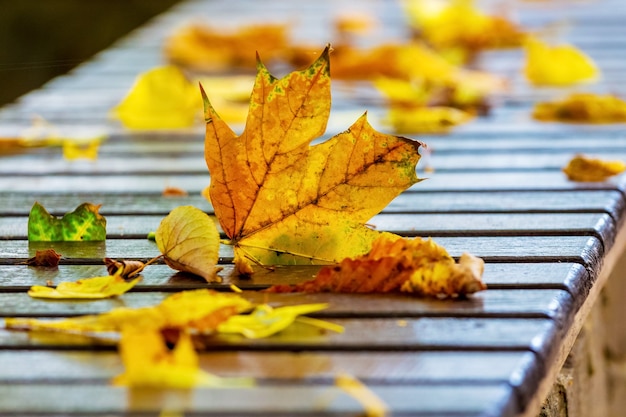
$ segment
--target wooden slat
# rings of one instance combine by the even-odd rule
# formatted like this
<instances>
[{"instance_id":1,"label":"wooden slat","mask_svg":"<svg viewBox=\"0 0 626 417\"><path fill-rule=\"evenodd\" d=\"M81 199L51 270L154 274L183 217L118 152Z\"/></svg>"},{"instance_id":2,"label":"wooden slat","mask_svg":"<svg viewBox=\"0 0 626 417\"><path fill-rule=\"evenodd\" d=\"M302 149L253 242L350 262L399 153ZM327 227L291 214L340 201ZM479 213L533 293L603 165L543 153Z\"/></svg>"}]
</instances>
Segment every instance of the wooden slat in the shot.
<instances>
[{"instance_id":1,"label":"wooden slat","mask_svg":"<svg viewBox=\"0 0 626 417\"><path fill-rule=\"evenodd\" d=\"M217 289L226 289L232 283L245 290L259 290L275 284L294 284L314 276L320 268L319 266L277 266L272 270L258 269L252 278L240 278L233 274L232 265L224 265L224 270L219 274L224 277L223 283L208 284L201 278L194 275L179 273L163 264L152 264L141 273L144 279L137 284L135 289L149 291L174 291L186 289L211 287ZM573 295L584 296L585 292L583 284L591 284L582 265L562 262L556 263L486 263L483 278L490 289L565 289ZM40 268L10 265L0 265L0 292L25 291L33 285L44 285L49 281L55 285L64 281L73 281L83 278L106 275L106 267L101 263L97 265L60 264L57 268Z\"/></svg>"},{"instance_id":2,"label":"wooden slat","mask_svg":"<svg viewBox=\"0 0 626 417\"><path fill-rule=\"evenodd\" d=\"M462 300L443 300L422 299L405 295L391 294L368 295L338 294L271 294L255 292L244 292L243 296L255 304L266 303L276 306L316 303L327 303L330 307L314 316L335 318L340 317L364 318L371 317L393 317L397 318L416 317L545 317L557 318L571 306L571 297L566 291L542 289L540 290L490 290ZM74 300L53 302L34 300L24 293L0 293L0 317L21 316L59 317L71 315L84 315L104 312L121 305L132 308L136 308L157 305L169 294L156 292L130 292L121 297L87 302L78 302Z\"/></svg>"},{"instance_id":3,"label":"wooden slat","mask_svg":"<svg viewBox=\"0 0 626 417\"><path fill-rule=\"evenodd\" d=\"M38 193L87 193L96 188L100 193L117 194L147 194L161 193L168 186L178 187L192 194L200 193L210 182L208 171L205 175L185 175L171 174L132 176L133 175L97 176L88 177L65 175L52 175L33 178L26 176L0 177L0 188L6 192L27 194ZM622 185L619 178L613 178L607 181L598 183L578 183L569 181L561 172L507 172L490 175L472 172L437 173L429 174L428 179L411 187L410 191L520 191L543 190L557 191L596 190L621 190Z\"/></svg>"},{"instance_id":4,"label":"wooden slat","mask_svg":"<svg viewBox=\"0 0 626 417\"><path fill-rule=\"evenodd\" d=\"M617 222L624 207L624 199L619 191L587 190L554 193L550 191L525 191L481 193L468 191L462 192L418 192L401 194L384 209L383 213L608 213ZM184 197L164 197L160 194L119 195L111 195L95 193L83 194L0 194L0 216L27 216L34 202L38 201L52 214L61 216L86 201L101 204L100 213L106 216L111 214L158 215L166 216L173 208L183 205L192 205L212 214L213 209L204 197L197 194Z\"/></svg>"},{"instance_id":5,"label":"wooden slat","mask_svg":"<svg viewBox=\"0 0 626 417\"><path fill-rule=\"evenodd\" d=\"M526 368L535 360L532 352L475 352L438 351L434 352L390 352L385 354L387 362L383 365L379 362L380 354L369 352L336 353L332 352L206 352L200 354L200 365L203 370L225 377L249 377L265 380L286 380L291 383L304 382L322 382L332 384L334 377L340 373L347 373L367 383L404 385L418 383L462 383L509 382L512 374L526 372ZM69 351L65 352L27 351L0 351L0 384L15 383L43 383L64 384L84 381L105 383L124 370L120 357L114 352Z\"/></svg>"},{"instance_id":6,"label":"wooden slat","mask_svg":"<svg viewBox=\"0 0 626 417\"><path fill-rule=\"evenodd\" d=\"M205 350L216 350L309 351L426 351L430 350L511 351L532 350L543 356L552 348L547 342L559 332L552 318L482 318L460 317L424 317L419 318L404 318L332 319L333 323L344 326L345 333L325 332L308 325L296 323L280 333L266 339L247 339L237 335L227 335L209 336L197 339L198 346ZM73 334L46 332L29 332L0 329L0 349L51 349L115 349L116 341L110 338L95 338Z\"/></svg>"},{"instance_id":7,"label":"wooden slat","mask_svg":"<svg viewBox=\"0 0 626 417\"><path fill-rule=\"evenodd\" d=\"M602 255L602 247L597 238L586 236L562 236L557 238L548 236L504 236L502 237L439 237L433 240L446 248L452 256L459 256L464 252L469 252L481 257L490 262L573 262L596 266ZM34 242L29 244L24 240L8 240L0 241L0 264L16 264L34 256L37 250L51 247L64 256L67 262L94 263L99 264L104 257L127 259L148 260L160 254L155 243L144 239L123 239L103 242ZM231 262L233 254L232 248L222 245L220 249L220 256L224 262Z\"/></svg>"},{"instance_id":8,"label":"wooden slat","mask_svg":"<svg viewBox=\"0 0 626 417\"><path fill-rule=\"evenodd\" d=\"M605 245L610 246L613 241L616 230L611 217L607 214L590 213L534 214L511 213L505 214L408 214L379 214L368 221L368 225L374 228L408 236L430 236L434 237L455 236L518 236L541 235L568 236L572 235L595 236ZM111 239L132 238L136 239L146 237L149 232L156 230L164 216L120 216L112 215L107 217L107 237ZM0 234L5 239L27 239L28 218L7 216L0 218Z\"/></svg>"},{"instance_id":9,"label":"wooden slat","mask_svg":"<svg viewBox=\"0 0 626 417\"><path fill-rule=\"evenodd\" d=\"M313 385L305 386L265 385L250 389L197 389L183 392L148 389L137 389L131 390L91 384L50 386L33 384L29 385L7 385L1 387L7 399L0 404L0 412L58 415L78 415L82 416L125 413L160 413L164 411L177 412L187 409L206 416L253 416L261 414L280 416L340 415L344 417L358 417L363 415L363 407L353 398L337 387ZM512 416L518 407L510 387L504 384L476 385L413 386L405 387L374 386L370 387L398 416L420 415L426 417L439 416L462 417L476 417L486 415Z\"/></svg>"}]
</instances>

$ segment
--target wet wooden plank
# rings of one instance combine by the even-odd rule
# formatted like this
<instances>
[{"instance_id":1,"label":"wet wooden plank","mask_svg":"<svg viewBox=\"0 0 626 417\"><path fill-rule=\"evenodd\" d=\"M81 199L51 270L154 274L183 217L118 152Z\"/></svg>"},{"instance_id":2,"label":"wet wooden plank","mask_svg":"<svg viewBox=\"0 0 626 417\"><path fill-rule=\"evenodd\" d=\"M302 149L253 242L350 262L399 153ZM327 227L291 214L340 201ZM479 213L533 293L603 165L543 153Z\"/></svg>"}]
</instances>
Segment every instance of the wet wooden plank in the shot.
<instances>
[{"instance_id":1,"label":"wet wooden plank","mask_svg":"<svg viewBox=\"0 0 626 417\"><path fill-rule=\"evenodd\" d=\"M549 318L558 319L570 309L572 304L572 296L566 291L558 289L494 290L480 292L464 299L441 300L396 294L332 294L328 293L314 294L273 294L245 291L241 295L255 304L267 303L273 306L281 306L314 303L327 303L329 308L314 314L319 317L335 318L340 317L365 318L388 317L392 318L425 317L470 317ZM7 317L27 316L48 317L59 317L103 313L120 306L137 308L157 305L170 294L159 292L129 292L122 296L109 299L87 301L75 300L62 300L50 301L33 299L24 293L10 293L0 292L0 316Z\"/></svg>"},{"instance_id":2,"label":"wet wooden plank","mask_svg":"<svg viewBox=\"0 0 626 417\"><path fill-rule=\"evenodd\" d=\"M452 256L458 257L464 252L469 252L481 257L488 262L574 262L590 266L599 265L602 254L602 246L598 238L586 236L519 236L479 237L437 237L434 241L445 247ZM35 255L38 249L53 248L64 256L63 263L100 264L104 257L128 259L148 260L160 254L155 243L146 239L111 239L105 242L34 242L29 244L26 240L0 240L0 264L18 264ZM226 263L232 262L233 253L231 246L221 245L220 250L221 262Z\"/></svg>"},{"instance_id":3,"label":"wet wooden plank","mask_svg":"<svg viewBox=\"0 0 626 417\"><path fill-rule=\"evenodd\" d=\"M595 236L608 247L612 244L616 230L611 217L607 214L592 213L534 214L511 213L503 214L407 214L378 214L367 222L373 228L407 236L430 236L434 237L455 236L528 236L532 235L551 236L568 236L572 235ZM107 219L107 235L108 239L143 238L158 228L163 216L109 215ZM0 217L0 235L4 239L27 239L28 227L28 217ZM222 237L226 237L221 230Z\"/></svg>"},{"instance_id":4,"label":"wet wooden plank","mask_svg":"<svg viewBox=\"0 0 626 417\"><path fill-rule=\"evenodd\" d=\"M433 383L476 383L495 382L508 383L514 374L523 374L535 359L534 354L527 351L479 352L438 351L434 352L389 352L385 354L385 363L380 363L380 353L364 352L305 352L301 353L283 352L204 352L199 355L200 366L203 370L225 377L251 377L263 380L284 381L294 383L331 383L338 373L347 373L367 383L403 385ZM119 355L114 352L66 351L0 351L0 384L17 383L37 384L41 383L56 384L78 383L82 381L104 383L123 372L123 365Z\"/></svg>"},{"instance_id":5,"label":"wet wooden plank","mask_svg":"<svg viewBox=\"0 0 626 417\"><path fill-rule=\"evenodd\" d=\"M208 416L254 416L259 415L290 416L335 415L345 417L358 417L363 415L363 407L353 398L337 387L325 385L294 386L284 385L264 385L249 389L196 389L182 392L153 389L129 389L92 384L52 386L31 384L27 385L2 385L6 400L0 403L0 413L27 413L31 415L66 415L70 416L140 414L188 410ZM519 407L515 400L511 387L505 384L486 384L479 386L473 385L411 386L371 386L372 391L385 402L394 415L401 416L419 415L424 416L476 417L486 415L513 416Z\"/></svg>"},{"instance_id":6,"label":"wet wooden plank","mask_svg":"<svg viewBox=\"0 0 626 417\"><path fill-rule=\"evenodd\" d=\"M531 350L544 357L554 348L548 343L560 331L552 318L484 318L462 317L423 317L419 318L377 318L357 319L335 318L331 322L344 326L345 333L326 332L308 325L297 323L270 338L260 339L247 339L237 335L223 335L200 337L195 340L198 349L212 351L324 351L349 352L354 350L371 352L460 350L465 351L524 351ZM27 332L0 328L0 349L17 350L111 350L116 348L116 340L111 338L96 338L80 335L39 331Z\"/></svg>"},{"instance_id":7,"label":"wet wooden plank","mask_svg":"<svg viewBox=\"0 0 626 417\"><path fill-rule=\"evenodd\" d=\"M505 213L609 213L614 220L619 219L625 206L623 196L619 191L588 190L584 191L553 192L549 191L524 191L479 193L470 191L458 192L406 192L395 198L382 212L389 213ZM35 201L41 202L51 214L60 216L72 210L80 204L87 201L102 205L99 212L106 216L114 214L153 215L165 215L174 208L183 205L192 205L210 213L214 210L205 198L198 194L181 197L164 197L160 194L105 194L97 193L75 194L14 194L0 193L0 216L27 216Z\"/></svg>"},{"instance_id":8,"label":"wet wooden plank","mask_svg":"<svg viewBox=\"0 0 626 417\"><path fill-rule=\"evenodd\" d=\"M234 274L232 265L225 265L220 274L223 278L222 283L207 284L204 279L194 275L180 273L162 264L154 264L145 269L142 275L144 279L136 285L135 290L156 291L176 291L186 289L203 288L226 289L232 283L245 290L259 290L275 284L294 284L312 277L318 272L320 266L278 266L271 270L258 269L251 278L240 278ZM585 291L581 284L590 282L582 265L570 263L560 262L556 263L486 263L483 279L490 289L565 289L573 295L584 295ZM48 281L55 285L64 281L74 281L86 277L107 275L106 267L102 263L91 265L60 264L58 268L30 267L23 265L0 265L0 291L7 292L25 291L33 285L45 285Z\"/></svg>"},{"instance_id":9,"label":"wet wooden plank","mask_svg":"<svg viewBox=\"0 0 626 417\"><path fill-rule=\"evenodd\" d=\"M203 175L162 174L101 176L88 176L56 175L32 177L26 176L0 177L0 190L17 194L50 193L88 193L96 188L100 193L115 194L151 194L160 193L167 187L176 187L185 190L190 194L199 194L210 182L208 171ZM428 179L411 187L409 191L445 191L449 192L486 191L571 191L590 190L621 191L625 187L626 177L616 177L600 183L579 183L569 181L560 171L499 172L488 175L483 172L449 172L428 174Z\"/></svg>"}]
</instances>

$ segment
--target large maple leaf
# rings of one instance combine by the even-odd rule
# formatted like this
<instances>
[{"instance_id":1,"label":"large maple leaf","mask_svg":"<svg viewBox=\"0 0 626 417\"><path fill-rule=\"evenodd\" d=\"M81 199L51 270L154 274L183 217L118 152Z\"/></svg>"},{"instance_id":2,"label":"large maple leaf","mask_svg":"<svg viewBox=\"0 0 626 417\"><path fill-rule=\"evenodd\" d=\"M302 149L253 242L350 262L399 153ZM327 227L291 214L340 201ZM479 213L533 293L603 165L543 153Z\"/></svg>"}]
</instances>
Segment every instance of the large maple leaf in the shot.
<instances>
[{"instance_id":1,"label":"large maple leaf","mask_svg":"<svg viewBox=\"0 0 626 417\"><path fill-rule=\"evenodd\" d=\"M368 123L364 114L348 130L314 146L310 142L324 133L331 108L329 58L329 45L319 58L305 70L293 72L280 79L273 77L261 61L257 58L257 74L250 101L250 108L244 131L239 137L220 118L203 91L206 124L205 157L211 177L210 196L217 218L234 248L236 264L240 273L251 273L249 260L261 264L326 264L366 253L380 233L368 228L365 223L405 189L418 181L415 170L419 157L420 142L375 131Z\"/></svg>"}]
</instances>

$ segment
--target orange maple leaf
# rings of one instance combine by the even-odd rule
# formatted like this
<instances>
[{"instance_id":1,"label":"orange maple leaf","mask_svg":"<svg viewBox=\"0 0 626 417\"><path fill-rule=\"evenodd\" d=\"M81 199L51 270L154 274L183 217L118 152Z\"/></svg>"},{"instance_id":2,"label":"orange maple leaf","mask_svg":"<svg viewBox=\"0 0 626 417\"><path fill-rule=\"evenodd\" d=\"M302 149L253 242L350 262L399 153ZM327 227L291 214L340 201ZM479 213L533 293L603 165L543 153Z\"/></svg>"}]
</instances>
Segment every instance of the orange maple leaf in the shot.
<instances>
[{"instance_id":1,"label":"orange maple leaf","mask_svg":"<svg viewBox=\"0 0 626 417\"><path fill-rule=\"evenodd\" d=\"M257 75L250 102L250 109L244 131L239 137L221 120L203 90L206 126L205 157L211 177L210 196L216 216L234 248L236 264L240 273L252 273L248 260L261 264L326 264L368 252L372 242L381 234L366 227L365 223L405 189L419 181L415 172L421 143L410 139L378 133L368 124L364 113L348 130L312 147L310 141L324 133L330 112L330 94L329 45L319 58L305 70L293 72L281 79L274 78L258 58Z\"/></svg>"}]
</instances>

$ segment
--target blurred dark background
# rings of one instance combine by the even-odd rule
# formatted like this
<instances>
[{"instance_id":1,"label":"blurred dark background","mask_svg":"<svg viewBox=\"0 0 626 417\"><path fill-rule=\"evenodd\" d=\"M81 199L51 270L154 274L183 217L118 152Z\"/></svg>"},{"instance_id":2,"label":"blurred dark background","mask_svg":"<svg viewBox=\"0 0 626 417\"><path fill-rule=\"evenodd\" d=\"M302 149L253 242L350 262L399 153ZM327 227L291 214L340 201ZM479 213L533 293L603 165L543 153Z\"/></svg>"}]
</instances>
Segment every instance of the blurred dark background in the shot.
<instances>
[{"instance_id":1,"label":"blurred dark background","mask_svg":"<svg viewBox=\"0 0 626 417\"><path fill-rule=\"evenodd\" d=\"M40 86L52 77L65 73L73 68L144 22L175 4L179 0L0 0L0 106L29 91Z\"/></svg>"}]
</instances>

